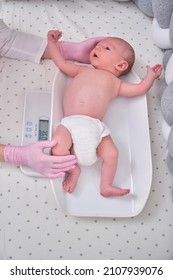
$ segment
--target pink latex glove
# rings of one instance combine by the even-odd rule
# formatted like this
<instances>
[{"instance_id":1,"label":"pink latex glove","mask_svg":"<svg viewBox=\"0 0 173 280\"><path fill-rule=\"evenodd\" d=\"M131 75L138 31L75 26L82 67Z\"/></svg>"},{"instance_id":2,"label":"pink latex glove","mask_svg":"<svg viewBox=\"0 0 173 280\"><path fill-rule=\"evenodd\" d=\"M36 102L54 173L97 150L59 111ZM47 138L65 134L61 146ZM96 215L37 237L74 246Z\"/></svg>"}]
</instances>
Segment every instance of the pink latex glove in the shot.
<instances>
[{"instance_id":1,"label":"pink latex glove","mask_svg":"<svg viewBox=\"0 0 173 280\"><path fill-rule=\"evenodd\" d=\"M84 63L90 63L90 61L89 56L91 51L96 45L98 43L105 38L104 36L100 36L98 37L93 37L81 42L72 42L60 41L60 49L62 54L64 58L69 60L73 60Z\"/></svg>"},{"instance_id":2,"label":"pink latex glove","mask_svg":"<svg viewBox=\"0 0 173 280\"><path fill-rule=\"evenodd\" d=\"M75 165L77 161L74 155L62 156L55 156L49 155L44 153L44 149L55 147L56 143L55 141L42 141L40 142L36 142L32 144L25 146L20 146L22 147L16 146L6 145L4 149L4 160L9 163L23 165L27 166L31 168L37 172L49 178L57 178L65 175L65 172L75 167Z\"/></svg>"}]
</instances>

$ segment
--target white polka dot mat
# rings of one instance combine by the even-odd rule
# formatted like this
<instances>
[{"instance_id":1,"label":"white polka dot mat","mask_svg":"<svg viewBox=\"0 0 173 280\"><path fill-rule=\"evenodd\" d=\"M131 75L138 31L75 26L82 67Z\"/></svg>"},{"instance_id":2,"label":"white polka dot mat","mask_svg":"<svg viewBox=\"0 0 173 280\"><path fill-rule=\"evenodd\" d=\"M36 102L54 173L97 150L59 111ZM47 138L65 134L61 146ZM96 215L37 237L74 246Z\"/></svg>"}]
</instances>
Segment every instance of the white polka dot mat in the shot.
<instances>
[{"instance_id":1,"label":"white polka dot mat","mask_svg":"<svg viewBox=\"0 0 173 280\"><path fill-rule=\"evenodd\" d=\"M139 216L132 218L82 218L66 216L54 199L48 179L27 177L22 174L18 166L11 166L5 163L0 163L0 259L7 259L148 259L173 259L173 224L172 181L165 162L166 154L166 144L161 131L162 121L158 95L161 79L153 87L148 94L147 100L148 104L151 144L153 171L153 177L150 195L145 207ZM151 36L151 19L142 13L132 2L100 1L71 0L67 1L26 1L1 1L1 15L6 23L13 28L45 37L49 29L57 28L63 31L63 39L79 41L92 36L105 35L122 37L130 42L136 50L136 62L134 68L141 79L145 76L147 64L152 65L162 62L162 52L153 43ZM23 61L17 61L5 58L0 58L0 143L20 145L21 141L24 96L27 89L37 89L50 90L56 69L51 61L44 61L39 65Z\"/></svg>"}]
</instances>

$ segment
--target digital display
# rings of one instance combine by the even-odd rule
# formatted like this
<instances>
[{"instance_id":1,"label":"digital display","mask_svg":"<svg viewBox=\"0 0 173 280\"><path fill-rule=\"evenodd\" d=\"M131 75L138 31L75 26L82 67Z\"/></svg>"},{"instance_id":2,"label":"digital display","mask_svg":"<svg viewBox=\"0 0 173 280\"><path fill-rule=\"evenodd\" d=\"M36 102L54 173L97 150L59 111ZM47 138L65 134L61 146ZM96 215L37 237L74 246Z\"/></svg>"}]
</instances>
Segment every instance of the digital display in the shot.
<instances>
[{"instance_id":1,"label":"digital display","mask_svg":"<svg viewBox=\"0 0 173 280\"><path fill-rule=\"evenodd\" d=\"M38 140L41 141L47 141L49 137L49 120L44 119L40 119L39 122L39 131Z\"/></svg>"}]
</instances>

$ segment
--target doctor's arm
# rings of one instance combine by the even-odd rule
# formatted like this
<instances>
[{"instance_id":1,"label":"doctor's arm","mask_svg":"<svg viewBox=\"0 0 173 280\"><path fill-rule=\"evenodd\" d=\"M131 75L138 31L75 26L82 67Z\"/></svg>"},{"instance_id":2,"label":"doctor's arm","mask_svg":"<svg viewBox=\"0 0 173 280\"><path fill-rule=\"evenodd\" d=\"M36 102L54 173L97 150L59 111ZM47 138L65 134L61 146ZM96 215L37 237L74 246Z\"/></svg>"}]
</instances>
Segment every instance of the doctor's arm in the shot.
<instances>
[{"instance_id":1,"label":"doctor's arm","mask_svg":"<svg viewBox=\"0 0 173 280\"><path fill-rule=\"evenodd\" d=\"M52 148L56 145L56 141L42 141L40 142L36 142L32 144L25 146L18 146L4 145L0 144L0 161L9 163L14 164L27 166L31 168L37 172L49 178L57 178L65 175L65 172L75 167L77 161L74 155L62 156L56 156L48 155L44 153L44 149Z\"/></svg>"}]
</instances>

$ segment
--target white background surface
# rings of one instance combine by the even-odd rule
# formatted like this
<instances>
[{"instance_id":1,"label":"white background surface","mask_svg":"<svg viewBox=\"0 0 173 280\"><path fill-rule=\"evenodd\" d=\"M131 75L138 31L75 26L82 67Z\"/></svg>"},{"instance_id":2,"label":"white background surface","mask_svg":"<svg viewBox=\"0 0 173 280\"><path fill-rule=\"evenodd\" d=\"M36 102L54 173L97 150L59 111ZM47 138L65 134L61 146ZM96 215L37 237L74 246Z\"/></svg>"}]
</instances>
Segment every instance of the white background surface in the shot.
<instances>
[{"instance_id":1,"label":"white background surface","mask_svg":"<svg viewBox=\"0 0 173 280\"><path fill-rule=\"evenodd\" d=\"M64 215L61 209L54 199L48 179L30 178L23 175L18 166L10 166L6 163L0 164L0 259L7 259L148 259L173 259L173 230L172 181L165 162L166 152L166 143L163 138L161 129L162 123L158 94L161 81L157 81L148 94L148 104L151 142L153 169L153 177L150 195L147 203L142 213L134 218L79 218ZM1 15L6 23L13 28L46 37L48 29L57 28L63 31L63 39L79 41L92 36L103 35L119 36L129 41L134 47L136 51L136 61L134 69L142 79L145 74L147 64L153 65L162 61L162 51L153 45L151 34L151 19L146 16L131 2L99 1L76 1L5 1L1 3ZM0 57L0 142L20 145L21 141L22 124L24 95L27 89L37 89L50 90L56 69L51 61L45 61L40 65L22 61L16 61Z\"/></svg>"}]
</instances>

